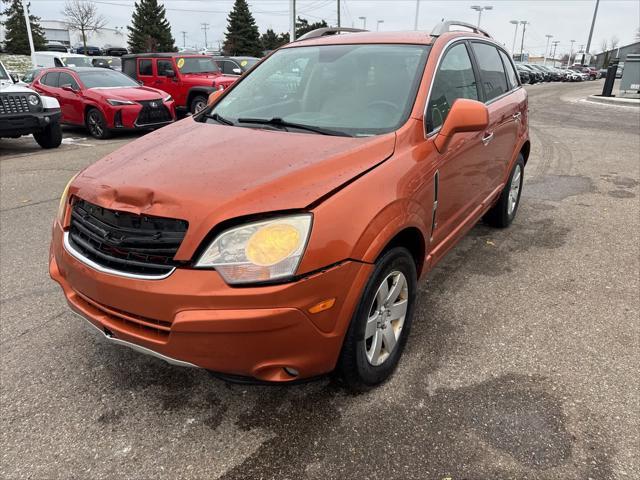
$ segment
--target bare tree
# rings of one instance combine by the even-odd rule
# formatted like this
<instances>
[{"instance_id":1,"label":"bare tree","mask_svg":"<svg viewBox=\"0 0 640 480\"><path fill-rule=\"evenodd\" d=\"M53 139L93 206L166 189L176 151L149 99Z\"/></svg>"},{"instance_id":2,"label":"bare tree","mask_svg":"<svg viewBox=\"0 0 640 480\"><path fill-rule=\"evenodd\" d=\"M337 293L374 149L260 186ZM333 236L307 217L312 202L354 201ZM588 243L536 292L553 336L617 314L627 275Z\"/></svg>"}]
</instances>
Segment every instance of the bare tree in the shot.
<instances>
[{"instance_id":1,"label":"bare tree","mask_svg":"<svg viewBox=\"0 0 640 480\"><path fill-rule=\"evenodd\" d=\"M67 0L62 14L66 17L66 22L69 29L81 32L84 54L87 55L87 33L97 31L105 26L107 22L105 18L98 13L96 6L93 2L89 2L81 0Z\"/></svg>"},{"instance_id":2,"label":"bare tree","mask_svg":"<svg viewBox=\"0 0 640 480\"><path fill-rule=\"evenodd\" d=\"M609 44L607 40L606 39L602 39L600 45L601 52L606 52L608 49Z\"/></svg>"},{"instance_id":3,"label":"bare tree","mask_svg":"<svg viewBox=\"0 0 640 480\"><path fill-rule=\"evenodd\" d=\"M611 37L610 44L610 48L611 50L615 50L618 47L619 43L619 38L615 35Z\"/></svg>"}]
</instances>

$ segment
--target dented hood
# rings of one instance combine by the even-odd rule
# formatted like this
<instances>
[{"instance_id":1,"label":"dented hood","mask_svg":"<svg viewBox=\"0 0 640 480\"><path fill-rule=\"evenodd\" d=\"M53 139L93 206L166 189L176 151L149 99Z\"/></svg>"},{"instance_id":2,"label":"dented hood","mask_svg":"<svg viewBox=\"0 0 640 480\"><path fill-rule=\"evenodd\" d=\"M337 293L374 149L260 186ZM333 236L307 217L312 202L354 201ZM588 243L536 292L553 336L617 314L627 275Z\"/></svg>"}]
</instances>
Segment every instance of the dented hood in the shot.
<instances>
[{"instance_id":1,"label":"dented hood","mask_svg":"<svg viewBox=\"0 0 640 480\"><path fill-rule=\"evenodd\" d=\"M395 144L395 133L363 138L337 137L200 123L188 118L147 135L119 149L84 170L72 184L71 193L103 207L136 213L183 219L189 222L188 232L179 254L186 255L187 244L197 244L216 224L230 218L259 213L304 208L392 155Z\"/></svg>"}]
</instances>

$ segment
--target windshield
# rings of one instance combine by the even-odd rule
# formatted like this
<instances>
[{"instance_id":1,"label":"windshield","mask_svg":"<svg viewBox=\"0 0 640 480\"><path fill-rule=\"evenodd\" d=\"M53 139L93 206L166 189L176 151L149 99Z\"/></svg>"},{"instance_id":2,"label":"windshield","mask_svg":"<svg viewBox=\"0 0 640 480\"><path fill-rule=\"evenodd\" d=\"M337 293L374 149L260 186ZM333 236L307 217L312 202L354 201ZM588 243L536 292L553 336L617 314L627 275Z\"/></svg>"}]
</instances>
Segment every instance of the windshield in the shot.
<instances>
[{"instance_id":1,"label":"windshield","mask_svg":"<svg viewBox=\"0 0 640 480\"><path fill-rule=\"evenodd\" d=\"M245 77L219 102L211 113L235 123L240 119L280 119L286 122L327 129L344 134L359 136L373 135L393 131L406 121L411 111L429 50L429 46L407 45L356 44L352 45L329 45L287 48L278 51L254 69ZM248 126L255 126L248 122L241 122Z\"/></svg>"},{"instance_id":2,"label":"windshield","mask_svg":"<svg viewBox=\"0 0 640 480\"><path fill-rule=\"evenodd\" d=\"M104 69L96 69L96 71L89 71L79 72L80 79L86 88L104 88L127 87L139 87L139 84L126 75L116 71Z\"/></svg>"},{"instance_id":3,"label":"windshield","mask_svg":"<svg viewBox=\"0 0 640 480\"><path fill-rule=\"evenodd\" d=\"M59 58L63 65L67 67L91 67L93 66L90 58L86 57L69 57L61 56Z\"/></svg>"},{"instance_id":4,"label":"windshield","mask_svg":"<svg viewBox=\"0 0 640 480\"><path fill-rule=\"evenodd\" d=\"M182 57L176 58L176 64L180 72L185 74L194 73L217 73L220 71L217 65L212 58L205 56L201 56L197 57Z\"/></svg>"}]
</instances>

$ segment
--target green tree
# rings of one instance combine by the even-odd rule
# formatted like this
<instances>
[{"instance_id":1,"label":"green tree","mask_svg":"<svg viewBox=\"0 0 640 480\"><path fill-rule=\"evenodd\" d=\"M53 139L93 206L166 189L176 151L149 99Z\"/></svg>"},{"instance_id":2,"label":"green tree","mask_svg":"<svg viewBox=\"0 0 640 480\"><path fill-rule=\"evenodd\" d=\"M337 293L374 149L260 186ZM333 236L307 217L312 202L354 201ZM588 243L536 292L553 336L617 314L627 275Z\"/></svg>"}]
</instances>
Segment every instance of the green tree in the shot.
<instances>
[{"instance_id":1,"label":"green tree","mask_svg":"<svg viewBox=\"0 0 640 480\"><path fill-rule=\"evenodd\" d=\"M304 34L319 28L329 27L328 26L327 22L324 20L310 24L308 20L298 16L296 22L296 38L300 38Z\"/></svg>"},{"instance_id":2,"label":"green tree","mask_svg":"<svg viewBox=\"0 0 640 480\"><path fill-rule=\"evenodd\" d=\"M176 51L175 43L171 33L171 27L166 17L166 11L164 5L159 5L157 0L141 0L134 3L134 11L132 15L132 25L126 27L129 31L128 40L129 49L133 53L160 52L169 52Z\"/></svg>"},{"instance_id":3,"label":"green tree","mask_svg":"<svg viewBox=\"0 0 640 480\"><path fill-rule=\"evenodd\" d=\"M246 0L235 0L234 6L227 19L228 22L223 49L226 54L232 55L262 56L262 46L259 31Z\"/></svg>"},{"instance_id":4,"label":"green tree","mask_svg":"<svg viewBox=\"0 0 640 480\"><path fill-rule=\"evenodd\" d=\"M287 43L289 43L289 34L287 33L276 34L274 30L268 29L261 37L262 50L268 50L266 51L274 50Z\"/></svg>"},{"instance_id":5,"label":"green tree","mask_svg":"<svg viewBox=\"0 0 640 480\"><path fill-rule=\"evenodd\" d=\"M22 4L20 0L5 0L2 2L8 4L8 8L0 13L6 19L3 24L6 29L5 40L5 49L7 53L27 55L31 54ZM39 23L39 17L29 15L32 34L35 50L44 50L46 45L46 41L43 30ZM27 4L28 11L31 4Z\"/></svg>"}]
</instances>

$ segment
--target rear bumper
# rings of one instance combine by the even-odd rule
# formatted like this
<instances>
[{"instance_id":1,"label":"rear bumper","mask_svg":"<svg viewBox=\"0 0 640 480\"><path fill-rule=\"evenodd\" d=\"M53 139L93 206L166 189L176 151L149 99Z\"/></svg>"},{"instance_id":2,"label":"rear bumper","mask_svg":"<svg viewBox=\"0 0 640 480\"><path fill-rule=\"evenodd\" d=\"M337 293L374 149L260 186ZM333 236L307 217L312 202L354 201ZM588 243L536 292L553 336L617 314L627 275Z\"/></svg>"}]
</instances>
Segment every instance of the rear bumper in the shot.
<instances>
[{"instance_id":1,"label":"rear bumper","mask_svg":"<svg viewBox=\"0 0 640 480\"><path fill-rule=\"evenodd\" d=\"M109 341L126 345L174 364L199 367L225 374L242 376L264 381L289 381L316 376L333 370L338 358L343 338L372 267L368 264L348 261L292 283L248 288L234 288L227 286L215 271L178 268L169 276L161 280L144 280L128 278L97 271L68 253L62 244L62 229L56 224L51 250L49 270L52 278L60 284L71 309L86 319ZM336 298L333 308L317 314L309 314L308 308L327 298ZM290 375L284 368L299 374Z\"/></svg>"},{"instance_id":2,"label":"rear bumper","mask_svg":"<svg viewBox=\"0 0 640 480\"><path fill-rule=\"evenodd\" d=\"M0 117L0 137L7 136L26 135L39 132L48 126L59 122L61 115L61 111L57 109L34 113L24 113L4 116Z\"/></svg>"}]
</instances>

